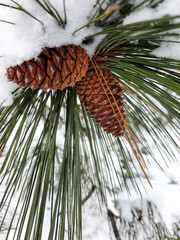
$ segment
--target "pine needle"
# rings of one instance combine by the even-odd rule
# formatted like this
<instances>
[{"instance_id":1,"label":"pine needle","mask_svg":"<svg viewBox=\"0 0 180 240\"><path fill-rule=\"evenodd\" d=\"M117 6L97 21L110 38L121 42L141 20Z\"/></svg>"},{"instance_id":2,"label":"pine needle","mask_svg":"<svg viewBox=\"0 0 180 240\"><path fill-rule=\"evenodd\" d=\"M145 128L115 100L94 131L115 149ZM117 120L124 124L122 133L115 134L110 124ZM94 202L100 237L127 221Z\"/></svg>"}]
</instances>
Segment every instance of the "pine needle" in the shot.
<instances>
[{"instance_id":1,"label":"pine needle","mask_svg":"<svg viewBox=\"0 0 180 240\"><path fill-rule=\"evenodd\" d=\"M1 20L0 18L0 22L1 22L9 24L15 25L15 23L4 20Z\"/></svg>"},{"instance_id":2,"label":"pine needle","mask_svg":"<svg viewBox=\"0 0 180 240\"><path fill-rule=\"evenodd\" d=\"M111 15L120 8L120 5L118 5L116 6L110 10L109 10L101 15L95 19L90 21L90 22L85 25L81 27L72 33L74 34L80 30L92 24L93 23L97 22L103 18L107 16Z\"/></svg>"},{"instance_id":3,"label":"pine needle","mask_svg":"<svg viewBox=\"0 0 180 240\"><path fill-rule=\"evenodd\" d=\"M6 7L17 10L21 11L25 13L30 16L30 17L34 19L40 23L42 24L40 25L44 25L39 19L34 16L29 12L25 9L19 4L15 1L13 0L10 1L13 2L17 7L10 5L0 3L0 6Z\"/></svg>"}]
</instances>

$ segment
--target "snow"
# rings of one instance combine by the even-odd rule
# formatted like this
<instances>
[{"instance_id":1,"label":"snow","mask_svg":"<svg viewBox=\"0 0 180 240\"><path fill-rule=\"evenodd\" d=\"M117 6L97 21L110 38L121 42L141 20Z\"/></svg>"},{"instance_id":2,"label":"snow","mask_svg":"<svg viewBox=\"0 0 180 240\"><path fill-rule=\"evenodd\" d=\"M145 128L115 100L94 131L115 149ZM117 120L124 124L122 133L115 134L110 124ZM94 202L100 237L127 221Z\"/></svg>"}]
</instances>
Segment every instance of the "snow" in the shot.
<instances>
[{"instance_id":1,"label":"snow","mask_svg":"<svg viewBox=\"0 0 180 240\"><path fill-rule=\"evenodd\" d=\"M111 239L110 236L109 225L107 219L107 215L105 207L100 212L99 206L93 203L96 202L96 199L92 198L83 208L83 219L82 217L83 225L83 235L82 239L85 240L97 239L98 240L107 240Z\"/></svg>"},{"instance_id":2,"label":"snow","mask_svg":"<svg viewBox=\"0 0 180 240\"><path fill-rule=\"evenodd\" d=\"M165 1L161 3L158 7L154 9L149 7L150 6L142 7L139 10L135 11L125 18L124 23L123 21L124 26L125 24L129 24L134 22L143 21L160 18L166 15L168 15L175 16L180 14L180 1L178 0L165 0ZM136 0L135 2L138 4L143 1Z\"/></svg>"},{"instance_id":3,"label":"snow","mask_svg":"<svg viewBox=\"0 0 180 240\"><path fill-rule=\"evenodd\" d=\"M175 59L180 60L180 43L172 43L166 42L168 43L162 43L161 46L152 52L158 57L163 57Z\"/></svg>"},{"instance_id":4,"label":"snow","mask_svg":"<svg viewBox=\"0 0 180 240\"><path fill-rule=\"evenodd\" d=\"M149 161L148 166L148 170L147 174L152 184L153 188L152 189L144 178L143 183L145 186L145 192L141 185L140 187L142 195L137 194L132 188L130 189L131 195L130 195L125 191L118 193L117 202L115 202L113 197L109 196L107 197L108 201L108 208L113 212L115 216L120 216L127 222L133 222L132 210L136 208L142 211L143 222L147 222L148 220L147 203L150 202L155 205L162 218L162 220L171 231L172 224L180 220L180 208L179 204L180 200L180 162L171 162L165 163L163 158L157 150L154 144L149 137L149 143L154 152L154 156L159 164L163 169L163 172L156 164L153 159ZM115 240L110 225L110 222L107 227L108 220L107 213L107 209L104 207L100 210L94 195L87 201L83 210L83 232L84 240L93 239L94 233L96 230L99 238L95 239L106 239L108 235L110 240L111 239ZM174 149L173 146L169 146L172 148L177 160L178 160L180 155L178 149ZM145 240L144 236L140 232L139 240ZM174 139L178 144L179 140L174 134ZM155 220L159 223L159 217L155 215ZM170 126L166 124L168 130ZM139 171L140 175L141 173L140 169ZM127 238L121 238L125 240ZM118 227L118 220L117 225Z\"/></svg>"},{"instance_id":5,"label":"snow","mask_svg":"<svg viewBox=\"0 0 180 240\"><path fill-rule=\"evenodd\" d=\"M40 20L44 25L21 11L16 10L0 6L0 19L15 23L15 25L8 24L0 22L0 57L0 102L7 100L4 104L7 105L11 104L12 100L11 91L18 87L16 84L8 83L5 75L7 67L19 64L26 60L37 57L44 47L52 47L71 44L82 45L82 41L85 37L101 30L93 26L86 27L73 35L73 32L89 22L89 18L93 13L93 7L97 0L83 1L85 0L66 0L67 25L64 29L57 24L56 20L40 7L35 1L29 0L18 0L17 2L25 9ZM83 45L89 55L93 54L97 45L102 37L97 37L93 43L88 45ZM51 1L53 5L59 12L62 19L64 19L63 2L64 1L55 0ZM16 6L10 0L1 0L0 3Z\"/></svg>"},{"instance_id":6,"label":"snow","mask_svg":"<svg viewBox=\"0 0 180 240\"><path fill-rule=\"evenodd\" d=\"M145 21L153 19L157 19L166 15L176 16L180 15L180 0L166 0L157 7L158 8L153 9L148 7L148 6L140 8L139 10L134 12L125 18L123 23L124 25L129 24L134 22ZM180 60L180 43L162 43L162 45L158 48L152 52L155 56L160 57L165 57ZM180 37L172 39L167 39L170 40L180 41ZM138 4L143 1L139 0L134 1ZM175 30L173 31L180 34L180 30Z\"/></svg>"},{"instance_id":7,"label":"snow","mask_svg":"<svg viewBox=\"0 0 180 240\"><path fill-rule=\"evenodd\" d=\"M143 194L143 198L132 191L130 198L125 191L119 194L118 198L120 209L114 206L113 198L108 197L108 207L116 216L121 215L127 221L132 221L132 214L131 210L134 208L142 209L144 221L146 220L147 214L147 201L151 201L156 205L158 210L162 216L163 220L170 229L172 223L180 219L180 209L179 205L180 197L180 178L179 174L180 168L180 163L176 162L165 168L163 173L154 165L151 166L149 170L153 175L153 179L151 180L153 185L153 189L150 189L147 185L146 188L148 192L147 195ZM100 208L98 202L97 197L94 192L92 196L83 206L82 217L83 223L82 227L83 229L83 240L97 239L98 240L108 240L110 239L115 240L112 228L107 216L107 210L104 205ZM49 218L50 213L49 209L47 209L45 219L44 221L43 234L45 240L47 235L48 236ZM169 180L171 176L175 179L176 184L172 184ZM5 240L5 236L2 231L0 234L0 240ZM11 240L13 239L13 230L8 239ZM138 240L144 240L143 235ZM13 213L14 208L13 204L11 207ZM10 211L9 219L10 221L11 213ZM124 237L123 240L127 240ZM1 191L4 189L2 187ZM162 175L164 176L162 179Z\"/></svg>"},{"instance_id":8,"label":"snow","mask_svg":"<svg viewBox=\"0 0 180 240\"><path fill-rule=\"evenodd\" d=\"M108 208L117 216L121 215L125 221L129 222L133 221L132 217L132 209L136 208L142 210L143 221L147 222L147 203L149 201L157 206L157 208L162 217L163 223L164 221L170 231L173 223L180 219L180 209L179 205L180 197L180 178L179 174L180 168L180 163L175 163L165 168L163 173L156 167L154 165L150 167L150 171L156 172L155 176L159 175L160 176L158 180L151 180L153 185L153 189L148 189L148 186L146 186L147 191L147 195L143 194L143 197L131 191L131 196L129 197L126 192L120 193L118 197L118 204L120 208L116 208L114 211L113 200L109 196L108 203ZM108 221L107 212L106 208L99 209L99 206L94 202L98 201L93 197L89 199L83 210L83 239L85 240L92 239L96 238L97 240L106 239L111 239L115 240L110 224L110 222L108 226ZM167 173L171 174L177 180L177 184L167 183L169 179L169 176L165 177ZM145 239L140 232L139 240L143 240ZM158 223L159 219L158 216L155 216L155 219ZM165 178L160 178L163 174ZM97 235L94 235L96 231ZM125 240L127 238L122 238Z\"/></svg>"}]
</instances>

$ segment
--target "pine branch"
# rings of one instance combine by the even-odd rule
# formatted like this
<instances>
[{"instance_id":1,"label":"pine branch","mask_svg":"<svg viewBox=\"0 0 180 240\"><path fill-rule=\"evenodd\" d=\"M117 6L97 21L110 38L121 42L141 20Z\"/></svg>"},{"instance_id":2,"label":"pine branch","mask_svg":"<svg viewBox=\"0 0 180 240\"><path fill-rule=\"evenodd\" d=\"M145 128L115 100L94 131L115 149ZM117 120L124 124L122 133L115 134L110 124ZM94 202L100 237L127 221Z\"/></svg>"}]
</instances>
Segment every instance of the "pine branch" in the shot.
<instances>
[{"instance_id":1,"label":"pine branch","mask_svg":"<svg viewBox=\"0 0 180 240\"><path fill-rule=\"evenodd\" d=\"M66 234L65 229L68 229L67 236L69 240L73 240L76 234L77 239L82 239L82 222L81 211L82 205L93 194L96 185L98 198L100 203L106 203L107 192L118 187L121 191L126 190L130 194L132 187L140 194L142 181L134 159L134 155L125 138L117 139L103 131L77 101L76 87L58 91L50 91L46 92L32 91L26 88L16 95L13 104L8 107L0 106L0 156L3 160L0 166L0 184L8 184L0 203L0 209L5 209L5 213L1 222L2 227L5 223L9 209L16 193L18 197L7 232L6 239L10 236L11 229L15 229L13 239L20 239L25 231L25 239L41 239L47 204L51 206L49 233L48 240L58 239L63 240ZM179 71L180 61L174 59L160 58L153 55L153 51L159 47L162 42L169 41L168 37L173 38L172 42L177 42L178 32L169 33L169 30L180 30L179 16L166 16L162 18L122 25L123 18L146 4L154 8L164 0L146 0L137 5L128 0L116 1L103 1L96 1L95 12L90 22L103 29L95 35L87 36L87 40L98 35L106 35L98 46L94 59L102 67L109 69L119 81L124 92L126 119L128 126L138 145L139 151L135 151L139 158L142 151L144 156L150 156L158 163L149 144L148 136L152 139L163 159L175 160L174 147L178 149L179 147L172 135L164 126L162 119L166 118L174 132L178 134L179 112L179 104L180 82ZM39 5L59 23L64 28L67 21L65 1L63 0L65 20L60 16L58 12L48 0L35 0ZM82 201L81 190L83 169L86 169L86 179L93 179L93 186L88 195ZM65 135L62 151L58 152L57 140L59 131L59 123L61 118L65 119L64 131ZM42 24L44 24L16 2L12 1L15 5L0 4L2 6L22 11ZM152 219L151 224L154 228L153 232L158 236L165 236L166 230L165 225L160 225L163 232L159 232L157 224ZM109 210L108 214L117 239L120 238L114 217ZM119 7L114 15L108 11L118 5ZM153 215L153 210L149 208L149 216ZM58 170L58 178L55 180L55 174ZM132 137L128 132L128 140ZM113 190L114 198L117 196Z\"/></svg>"},{"instance_id":2,"label":"pine branch","mask_svg":"<svg viewBox=\"0 0 180 240\"><path fill-rule=\"evenodd\" d=\"M118 229L116 224L115 217L112 211L108 209L107 214L112 226L115 238L117 239L115 240L121 240Z\"/></svg>"},{"instance_id":3,"label":"pine branch","mask_svg":"<svg viewBox=\"0 0 180 240\"><path fill-rule=\"evenodd\" d=\"M91 197L94 192L96 188L95 185L93 185L87 196L82 200L82 205Z\"/></svg>"}]
</instances>

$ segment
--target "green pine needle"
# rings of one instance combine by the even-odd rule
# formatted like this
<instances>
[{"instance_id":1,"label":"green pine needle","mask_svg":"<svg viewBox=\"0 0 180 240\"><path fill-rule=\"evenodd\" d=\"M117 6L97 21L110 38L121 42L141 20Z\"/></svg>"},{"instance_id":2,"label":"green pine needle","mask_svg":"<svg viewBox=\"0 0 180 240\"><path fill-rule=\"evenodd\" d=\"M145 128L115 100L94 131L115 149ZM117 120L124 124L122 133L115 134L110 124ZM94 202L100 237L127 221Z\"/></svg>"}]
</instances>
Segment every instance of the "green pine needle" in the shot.
<instances>
[{"instance_id":1,"label":"green pine needle","mask_svg":"<svg viewBox=\"0 0 180 240\"><path fill-rule=\"evenodd\" d=\"M63 21L60 15L53 5L48 1L50 0L35 0L43 9L55 19L60 26L64 28L67 21L66 16L65 1L66 0L64 0L63 5L64 3L64 10L65 20Z\"/></svg>"},{"instance_id":2,"label":"green pine needle","mask_svg":"<svg viewBox=\"0 0 180 240\"><path fill-rule=\"evenodd\" d=\"M0 6L6 7L17 10L24 12L26 14L37 21L43 25L44 25L39 19L34 16L29 12L25 9L19 4L16 2L12 0L10 1L16 5L17 6L7 5L9 4L4 4L0 3Z\"/></svg>"},{"instance_id":3,"label":"green pine needle","mask_svg":"<svg viewBox=\"0 0 180 240\"><path fill-rule=\"evenodd\" d=\"M15 25L15 23L4 20L0 19L0 23L1 22L9 24Z\"/></svg>"}]
</instances>

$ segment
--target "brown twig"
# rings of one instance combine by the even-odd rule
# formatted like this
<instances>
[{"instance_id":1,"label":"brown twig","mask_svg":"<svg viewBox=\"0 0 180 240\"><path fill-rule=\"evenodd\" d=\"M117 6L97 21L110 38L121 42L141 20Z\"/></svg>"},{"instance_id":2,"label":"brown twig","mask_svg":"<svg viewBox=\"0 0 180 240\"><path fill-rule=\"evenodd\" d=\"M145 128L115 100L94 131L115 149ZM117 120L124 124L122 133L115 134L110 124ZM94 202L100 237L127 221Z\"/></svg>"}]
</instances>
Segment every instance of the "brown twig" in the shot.
<instances>
[{"instance_id":1,"label":"brown twig","mask_svg":"<svg viewBox=\"0 0 180 240\"><path fill-rule=\"evenodd\" d=\"M117 215L116 217L112 211L108 209L107 214L112 226L113 230L116 240L122 240L120 237L118 229L116 223L115 218L117 218Z\"/></svg>"},{"instance_id":2,"label":"brown twig","mask_svg":"<svg viewBox=\"0 0 180 240\"><path fill-rule=\"evenodd\" d=\"M90 191L87 195L82 201L82 205L90 198L94 191L95 191L96 187L97 186L93 185Z\"/></svg>"}]
</instances>

